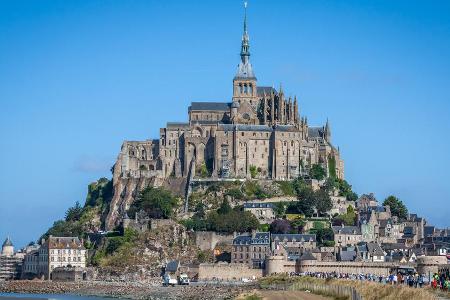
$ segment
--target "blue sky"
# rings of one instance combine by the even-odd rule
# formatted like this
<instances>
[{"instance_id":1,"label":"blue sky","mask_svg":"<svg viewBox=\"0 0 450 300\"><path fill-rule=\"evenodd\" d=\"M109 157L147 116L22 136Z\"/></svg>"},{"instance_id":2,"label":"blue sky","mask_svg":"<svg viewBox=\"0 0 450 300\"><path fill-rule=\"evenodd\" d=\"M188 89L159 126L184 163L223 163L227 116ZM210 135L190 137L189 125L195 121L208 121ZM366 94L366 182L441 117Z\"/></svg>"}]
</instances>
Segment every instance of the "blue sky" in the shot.
<instances>
[{"instance_id":1,"label":"blue sky","mask_svg":"<svg viewBox=\"0 0 450 300\"><path fill-rule=\"evenodd\" d=\"M168 121L185 121L190 101L230 101L233 77L238 63L243 11L241 1L4 1L0 2L0 156L0 239L10 235L19 247L37 238L76 201L84 202L88 184L101 176L110 177L110 171L123 140L140 140L157 137L160 128ZM248 14L251 58L259 85L282 85L287 94L299 96L301 115L307 115L310 125L320 125L330 118L334 144L339 146L346 163L346 177L358 193L374 192L380 201L390 194L399 196L411 210L424 216L433 224L450 227L450 188L448 174L450 167L450 1L264 1L250 1Z\"/></svg>"}]
</instances>

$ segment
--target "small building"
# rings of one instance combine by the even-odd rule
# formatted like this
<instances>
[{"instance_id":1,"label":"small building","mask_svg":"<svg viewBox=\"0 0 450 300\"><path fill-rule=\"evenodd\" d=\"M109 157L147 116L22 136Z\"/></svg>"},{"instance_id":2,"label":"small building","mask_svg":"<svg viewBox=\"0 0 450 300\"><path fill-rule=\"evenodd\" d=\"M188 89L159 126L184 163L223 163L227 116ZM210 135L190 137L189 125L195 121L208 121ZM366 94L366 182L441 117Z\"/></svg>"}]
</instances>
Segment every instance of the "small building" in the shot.
<instances>
[{"instance_id":1,"label":"small building","mask_svg":"<svg viewBox=\"0 0 450 300\"><path fill-rule=\"evenodd\" d=\"M312 234L271 234L271 250L276 252L281 246L287 251L287 260L297 260L301 255L307 251L311 251L317 247L316 235Z\"/></svg>"},{"instance_id":2,"label":"small building","mask_svg":"<svg viewBox=\"0 0 450 300\"><path fill-rule=\"evenodd\" d=\"M21 278L24 279L31 279L35 278L39 276L40 267L39 266L39 251L38 249L29 252L25 254L24 260L23 262Z\"/></svg>"},{"instance_id":3,"label":"small building","mask_svg":"<svg viewBox=\"0 0 450 300\"><path fill-rule=\"evenodd\" d=\"M246 264L252 268L264 268L264 263L266 256L270 255L271 250L270 247L270 233L266 232L257 232L253 231L251 234L247 234L238 236L234 238L233 243L231 259L231 263L237 263Z\"/></svg>"},{"instance_id":4,"label":"small building","mask_svg":"<svg viewBox=\"0 0 450 300\"><path fill-rule=\"evenodd\" d=\"M244 211L248 211L252 213L259 221L261 223L268 224L272 222L275 218L274 205L273 203L264 203L250 202L246 202L248 203L244 203Z\"/></svg>"},{"instance_id":5,"label":"small building","mask_svg":"<svg viewBox=\"0 0 450 300\"><path fill-rule=\"evenodd\" d=\"M341 225L343 226L333 226L332 228L334 235L335 246L339 246L355 245L358 243L362 241L362 235L360 229L356 226L347 226Z\"/></svg>"}]
</instances>

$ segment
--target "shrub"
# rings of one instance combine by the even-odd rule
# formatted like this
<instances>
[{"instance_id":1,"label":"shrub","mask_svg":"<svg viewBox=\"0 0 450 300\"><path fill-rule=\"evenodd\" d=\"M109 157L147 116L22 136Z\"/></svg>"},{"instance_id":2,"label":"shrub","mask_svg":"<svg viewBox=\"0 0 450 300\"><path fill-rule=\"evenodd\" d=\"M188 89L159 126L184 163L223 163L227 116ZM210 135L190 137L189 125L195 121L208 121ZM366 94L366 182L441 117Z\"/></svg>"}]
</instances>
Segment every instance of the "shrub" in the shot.
<instances>
[{"instance_id":1,"label":"shrub","mask_svg":"<svg viewBox=\"0 0 450 300\"><path fill-rule=\"evenodd\" d=\"M142 191L139 195L137 200L133 203L128 211L129 215L133 215L137 212L142 210L146 212L151 218L170 218L173 214L178 205L178 200L168 191L163 188L148 187Z\"/></svg>"}]
</instances>

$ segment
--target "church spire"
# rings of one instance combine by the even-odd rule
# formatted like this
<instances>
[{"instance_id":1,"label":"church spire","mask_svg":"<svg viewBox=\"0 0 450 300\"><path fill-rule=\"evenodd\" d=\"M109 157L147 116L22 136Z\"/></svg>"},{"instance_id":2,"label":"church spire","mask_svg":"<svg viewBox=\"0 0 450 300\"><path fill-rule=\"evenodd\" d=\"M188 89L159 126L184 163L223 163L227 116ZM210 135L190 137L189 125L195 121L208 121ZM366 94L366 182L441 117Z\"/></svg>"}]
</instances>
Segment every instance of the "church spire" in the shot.
<instances>
[{"instance_id":1,"label":"church spire","mask_svg":"<svg viewBox=\"0 0 450 300\"><path fill-rule=\"evenodd\" d=\"M249 49L249 38L247 30L247 2L244 2L244 23L242 40L241 47L241 52L240 54L242 63L246 64L248 63L250 54Z\"/></svg>"},{"instance_id":2,"label":"church spire","mask_svg":"<svg viewBox=\"0 0 450 300\"><path fill-rule=\"evenodd\" d=\"M238 70L236 77L239 78L255 78L249 58L250 57L249 44L249 37L247 29L247 2L244 2L244 15L243 32L241 44L241 50L240 52L241 62L239 63Z\"/></svg>"}]
</instances>

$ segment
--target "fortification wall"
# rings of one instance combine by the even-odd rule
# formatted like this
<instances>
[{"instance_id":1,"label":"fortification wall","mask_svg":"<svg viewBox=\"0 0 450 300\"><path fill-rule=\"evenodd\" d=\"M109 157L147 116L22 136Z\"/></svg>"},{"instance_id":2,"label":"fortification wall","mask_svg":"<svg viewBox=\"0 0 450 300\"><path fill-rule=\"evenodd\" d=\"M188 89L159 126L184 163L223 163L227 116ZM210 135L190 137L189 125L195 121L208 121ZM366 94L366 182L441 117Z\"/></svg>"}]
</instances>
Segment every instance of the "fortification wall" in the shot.
<instances>
[{"instance_id":1,"label":"fortification wall","mask_svg":"<svg viewBox=\"0 0 450 300\"><path fill-rule=\"evenodd\" d=\"M416 261L417 265L417 271L421 274L437 273L440 266L446 265L448 262L446 256L419 256Z\"/></svg>"},{"instance_id":2,"label":"fortification wall","mask_svg":"<svg viewBox=\"0 0 450 300\"><path fill-rule=\"evenodd\" d=\"M263 269L250 269L247 265L243 264L225 263L217 263L215 264L200 264L199 269L198 276L200 280L209 280L213 279L228 280L240 280L243 278L250 278L248 279L263 277Z\"/></svg>"}]
</instances>

